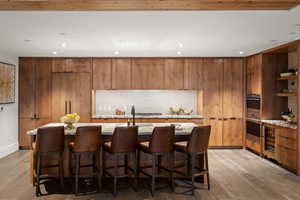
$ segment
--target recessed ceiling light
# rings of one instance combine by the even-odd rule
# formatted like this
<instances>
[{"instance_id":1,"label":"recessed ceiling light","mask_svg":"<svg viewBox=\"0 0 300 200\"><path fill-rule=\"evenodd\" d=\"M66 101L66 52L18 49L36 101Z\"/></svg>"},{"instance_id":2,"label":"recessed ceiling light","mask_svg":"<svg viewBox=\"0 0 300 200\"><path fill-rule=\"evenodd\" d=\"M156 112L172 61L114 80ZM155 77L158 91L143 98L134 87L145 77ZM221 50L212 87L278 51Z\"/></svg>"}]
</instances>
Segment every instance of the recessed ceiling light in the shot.
<instances>
[{"instance_id":1,"label":"recessed ceiling light","mask_svg":"<svg viewBox=\"0 0 300 200\"><path fill-rule=\"evenodd\" d=\"M66 43L62 43L61 46L65 48L67 45Z\"/></svg>"},{"instance_id":2,"label":"recessed ceiling light","mask_svg":"<svg viewBox=\"0 0 300 200\"><path fill-rule=\"evenodd\" d=\"M183 46L183 44L179 42L178 43L179 47L182 48Z\"/></svg>"},{"instance_id":3,"label":"recessed ceiling light","mask_svg":"<svg viewBox=\"0 0 300 200\"><path fill-rule=\"evenodd\" d=\"M56 55L57 53L57 51L53 51L52 54Z\"/></svg>"},{"instance_id":4,"label":"recessed ceiling light","mask_svg":"<svg viewBox=\"0 0 300 200\"><path fill-rule=\"evenodd\" d=\"M181 55L183 53L181 51L177 51L177 55Z\"/></svg>"},{"instance_id":5,"label":"recessed ceiling light","mask_svg":"<svg viewBox=\"0 0 300 200\"><path fill-rule=\"evenodd\" d=\"M23 41L27 42L31 42L33 40L30 39L26 39Z\"/></svg>"},{"instance_id":6,"label":"recessed ceiling light","mask_svg":"<svg viewBox=\"0 0 300 200\"><path fill-rule=\"evenodd\" d=\"M240 56L241 55L245 53L242 51L239 52Z\"/></svg>"},{"instance_id":7,"label":"recessed ceiling light","mask_svg":"<svg viewBox=\"0 0 300 200\"><path fill-rule=\"evenodd\" d=\"M115 51L114 54L117 55L119 54L119 51Z\"/></svg>"}]
</instances>

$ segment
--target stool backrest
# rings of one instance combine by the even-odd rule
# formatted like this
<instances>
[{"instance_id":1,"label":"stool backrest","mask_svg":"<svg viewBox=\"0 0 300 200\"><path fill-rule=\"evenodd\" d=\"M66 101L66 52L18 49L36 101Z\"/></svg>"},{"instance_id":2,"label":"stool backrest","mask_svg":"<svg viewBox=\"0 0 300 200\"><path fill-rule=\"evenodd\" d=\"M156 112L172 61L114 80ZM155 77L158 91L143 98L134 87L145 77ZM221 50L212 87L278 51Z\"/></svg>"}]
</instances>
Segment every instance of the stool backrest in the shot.
<instances>
[{"instance_id":1,"label":"stool backrest","mask_svg":"<svg viewBox=\"0 0 300 200\"><path fill-rule=\"evenodd\" d=\"M153 153L160 153L171 152L174 150L173 147L175 140L175 126L167 126L165 127L155 127L152 133L152 138L150 142L150 151Z\"/></svg>"},{"instance_id":2,"label":"stool backrest","mask_svg":"<svg viewBox=\"0 0 300 200\"><path fill-rule=\"evenodd\" d=\"M75 138L73 151L76 152L96 152L100 150L101 149L102 141L101 130L101 126L86 126L82 127L79 127L77 128Z\"/></svg>"},{"instance_id":3,"label":"stool backrest","mask_svg":"<svg viewBox=\"0 0 300 200\"><path fill-rule=\"evenodd\" d=\"M64 137L65 139L64 131L64 127L62 126L58 127L48 127L38 128L37 132L36 141L36 151L39 152L43 153L50 152L60 152L64 150Z\"/></svg>"},{"instance_id":4,"label":"stool backrest","mask_svg":"<svg viewBox=\"0 0 300 200\"><path fill-rule=\"evenodd\" d=\"M115 153L134 152L136 148L137 144L138 131L138 127L136 126L128 126L126 127L116 127L114 130L113 137L112 135L111 151Z\"/></svg>"},{"instance_id":5,"label":"stool backrest","mask_svg":"<svg viewBox=\"0 0 300 200\"><path fill-rule=\"evenodd\" d=\"M211 130L211 126L197 126L199 127L194 127L188 141L187 147L187 151L192 153L195 152L203 152L207 151L209 142L210 134Z\"/></svg>"}]
</instances>

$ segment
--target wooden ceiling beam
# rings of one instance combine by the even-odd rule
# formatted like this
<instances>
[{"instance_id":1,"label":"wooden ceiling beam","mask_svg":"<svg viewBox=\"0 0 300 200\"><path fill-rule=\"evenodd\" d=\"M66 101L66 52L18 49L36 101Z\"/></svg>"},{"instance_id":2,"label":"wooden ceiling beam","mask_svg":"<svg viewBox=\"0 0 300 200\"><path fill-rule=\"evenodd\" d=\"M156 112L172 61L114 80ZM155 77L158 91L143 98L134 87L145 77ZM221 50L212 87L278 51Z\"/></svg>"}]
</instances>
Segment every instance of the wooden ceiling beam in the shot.
<instances>
[{"instance_id":1,"label":"wooden ceiling beam","mask_svg":"<svg viewBox=\"0 0 300 200\"><path fill-rule=\"evenodd\" d=\"M109 11L118 10L122 11L139 10L288 10L300 4L300 0L0 0L0 10L62 10L77 11L82 10L87 11Z\"/></svg>"}]
</instances>

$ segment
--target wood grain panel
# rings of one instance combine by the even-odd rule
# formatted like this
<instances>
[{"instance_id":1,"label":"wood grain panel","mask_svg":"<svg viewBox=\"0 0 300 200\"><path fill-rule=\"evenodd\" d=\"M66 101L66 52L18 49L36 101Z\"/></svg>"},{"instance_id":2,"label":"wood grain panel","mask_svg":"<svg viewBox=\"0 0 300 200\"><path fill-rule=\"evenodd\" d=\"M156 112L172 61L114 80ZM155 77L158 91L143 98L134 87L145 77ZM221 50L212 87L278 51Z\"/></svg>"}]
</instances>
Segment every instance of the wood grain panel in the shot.
<instances>
[{"instance_id":1,"label":"wood grain panel","mask_svg":"<svg viewBox=\"0 0 300 200\"><path fill-rule=\"evenodd\" d=\"M91 72L92 70L92 59L90 58L54 58L53 63L52 72Z\"/></svg>"},{"instance_id":2,"label":"wood grain panel","mask_svg":"<svg viewBox=\"0 0 300 200\"><path fill-rule=\"evenodd\" d=\"M165 66L164 81L165 81L164 85L165 89L184 89L184 60L182 59L165 59Z\"/></svg>"},{"instance_id":3,"label":"wood grain panel","mask_svg":"<svg viewBox=\"0 0 300 200\"><path fill-rule=\"evenodd\" d=\"M232 119L224 120L223 123L223 146L242 146L243 144L243 119L239 118L241 119Z\"/></svg>"},{"instance_id":4,"label":"wood grain panel","mask_svg":"<svg viewBox=\"0 0 300 200\"><path fill-rule=\"evenodd\" d=\"M199 58L188 58L184 60L184 89L196 90L202 88L202 84L203 78L201 75L202 75L203 68L202 70L203 63L203 59Z\"/></svg>"},{"instance_id":5,"label":"wood grain panel","mask_svg":"<svg viewBox=\"0 0 300 200\"><path fill-rule=\"evenodd\" d=\"M164 59L156 58L135 58L133 59L132 60L132 88L135 89L164 89Z\"/></svg>"},{"instance_id":6,"label":"wood grain panel","mask_svg":"<svg viewBox=\"0 0 300 200\"><path fill-rule=\"evenodd\" d=\"M67 72L67 59L63 58L53 58L52 72Z\"/></svg>"},{"instance_id":7,"label":"wood grain panel","mask_svg":"<svg viewBox=\"0 0 300 200\"><path fill-rule=\"evenodd\" d=\"M242 118L243 116L244 104L244 88L243 63L243 59L224 59L224 79L222 92L223 96L223 117L228 118L234 117L237 118Z\"/></svg>"},{"instance_id":8,"label":"wood grain panel","mask_svg":"<svg viewBox=\"0 0 300 200\"><path fill-rule=\"evenodd\" d=\"M75 1L65 0L32 1L21 1L17 0L9 1L3 0L5 1L0 1L0 10L285 10L290 9L296 6L300 2L296 0L268 0L270 1L256 0L247 1L241 0L225 0L221 1L213 0L206 0L202 1L188 0L183 1L181 0L152 0L150 4L148 0L116 0L112 1L102 0L79 0Z\"/></svg>"},{"instance_id":9,"label":"wood grain panel","mask_svg":"<svg viewBox=\"0 0 300 200\"><path fill-rule=\"evenodd\" d=\"M223 113L222 109L223 107L222 102L223 102L222 98L223 80L223 59L219 59L207 58L208 59L204 59L203 68L203 108L204 116L206 117L210 117L223 118Z\"/></svg>"},{"instance_id":10,"label":"wood grain panel","mask_svg":"<svg viewBox=\"0 0 300 200\"><path fill-rule=\"evenodd\" d=\"M19 135L18 140L20 148L21 147L30 147L30 138L28 134L27 136L27 131L32 130L36 128L36 120L33 120L29 118L19 118Z\"/></svg>"},{"instance_id":11,"label":"wood grain panel","mask_svg":"<svg viewBox=\"0 0 300 200\"><path fill-rule=\"evenodd\" d=\"M101 58L93 58L92 62L93 74L93 89L96 90L101 90L112 89L112 63L111 59Z\"/></svg>"},{"instance_id":12,"label":"wood grain panel","mask_svg":"<svg viewBox=\"0 0 300 200\"><path fill-rule=\"evenodd\" d=\"M256 54L258 55L254 55L247 58L247 65L246 69L247 73L247 94L255 94L259 95L263 92L261 91L262 85L262 55L260 54Z\"/></svg>"},{"instance_id":13,"label":"wood grain panel","mask_svg":"<svg viewBox=\"0 0 300 200\"><path fill-rule=\"evenodd\" d=\"M131 59L129 58L117 58L112 60L112 89L131 89L131 77L132 79L131 70Z\"/></svg>"},{"instance_id":14,"label":"wood grain panel","mask_svg":"<svg viewBox=\"0 0 300 200\"><path fill-rule=\"evenodd\" d=\"M223 126L223 122L222 120L214 119L205 119L204 121L204 125L211 125L211 130L209 144L210 147L214 147L223 146L223 130L222 132Z\"/></svg>"}]
</instances>

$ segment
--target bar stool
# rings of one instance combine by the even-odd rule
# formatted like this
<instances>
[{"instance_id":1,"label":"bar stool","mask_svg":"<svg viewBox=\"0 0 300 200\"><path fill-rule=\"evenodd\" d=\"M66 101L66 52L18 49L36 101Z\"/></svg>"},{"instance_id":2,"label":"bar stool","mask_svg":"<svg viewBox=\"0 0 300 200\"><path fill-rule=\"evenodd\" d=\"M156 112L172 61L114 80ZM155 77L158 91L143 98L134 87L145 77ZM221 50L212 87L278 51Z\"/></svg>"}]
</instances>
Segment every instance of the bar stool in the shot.
<instances>
[{"instance_id":1,"label":"bar stool","mask_svg":"<svg viewBox=\"0 0 300 200\"><path fill-rule=\"evenodd\" d=\"M186 183L191 186L186 188L190 188L190 189L182 193L185 193L192 192L192 196L194 194L194 190L197 189L194 184L195 177L206 175L207 179L208 190L210 188L209 175L208 156L207 152L210 134L211 128L211 126L200 126L198 127L194 127L188 140L189 141L185 141L177 142L174 145L175 151L181 152L186 154L188 158L187 159L187 169L186 174L183 173L176 170L175 172L186 176L191 178L191 183ZM203 169L200 169L200 173L199 171L197 174L195 165L196 163L196 157L201 155L200 159L204 159L204 161L205 165ZM181 186L184 187L186 186Z\"/></svg>"},{"instance_id":2,"label":"bar stool","mask_svg":"<svg viewBox=\"0 0 300 200\"><path fill-rule=\"evenodd\" d=\"M113 156L114 158L114 165L115 166L106 168L105 165L105 161L103 161L104 163L104 173L108 175L109 176L114 178L114 182L113 195L116 196L117 194L117 179L120 178L129 177L128 170L128 169L134 173L136 186L137 186L137 166L136 151L138 131L138 127L136 126L130 126L126 127L116 127L114 130L113 136L112 137L112 141L108 142L105 142L103 146L104 152L103 160L105 157L105 152L107 152ZM132 168L128 166L128 156L132 155L130 156L132 156L134 164L134 167ZM121 175L119 175L119 169L120 167L124 167L125 174ZM124 155L124 165L119 165L119 157L123 157ZM112 174L106 170L112 168L114 168L114 173Z\"/></svg>"},{"instance_id":3,"label":"bar stool","mask_svg":"<svg viewBox=\"0 0 300 200\"><path fill-rule=\"evenodd\" d=\"M91 167L93 168L93 172L92 176L98 175L98 186L100 191L102 188L102 169L103 171L102 162L102 145L101 126L86 126L84 127L79 127L77 128L74 142L69 143L69 145L71 153L71 159L74 155L75 159L75 195L77 196L79 193L79 187L78 183L79 181L79 177L87 177L85 176L80 176L80 168L84 168ZM80 164L81 156L83 156L84 155L92 155L92 164L82 165ZM97 167L96 158L98 156L98 165ZM71 174L73 174L72 171L73 171L71 166L70 168L71 170Z\"/></svg>"},{"instance_id":4,"label":"bar stool","mask_svg":"<svg viewBox=\"0 0 300 200\"><path fill-rule=\"evenodd\" d=\"M138 148L138 158L140 158L140 152L143 151L144 153L151 154L152 156L152 166L148 166L140 167L139 172L140 172L145 175L152 178L151 189L151 194L154 195L155 187L155 181L157 177L161 177L163 176L159 175L160 170L163 170L169 172L169 176L172 190L174 190L173 169L174 171L174 149L173 147L175 139L175 126L168 126L166 127L155 127L152 133L152 137L150 141L144 142L140 142ZM167 155L172 158L171 159L171 164L169 168L164 167L160 165L160 157L166 155ZM145 169L148 168L152 168L152 174L149 174L143 170L141 169ZM139 159L138 159L138 165L139 163Z\"/></svg>"},{"instance_id":5,"label":"bar stool","mask_svg":"<svg viewBox=\"0 0 300 200\"><path fill-rule=\"evenodd\" d=\"M37 131L36 141L32 143L32 145L34 156L34 177L36 180L36 196L38 196L42 195L40 189L40 180L44 178L45 177L41 177L41 169L58 167L61 187L63 188L64 184L63 165L64 137L65 139L64 132L64 127L45 127L43 128L39 128ZM50 165L42 165L41 163L42 157L51 154L55 154L59 156L58 160L58 164Z\"/></svg>"}]
</instances>

